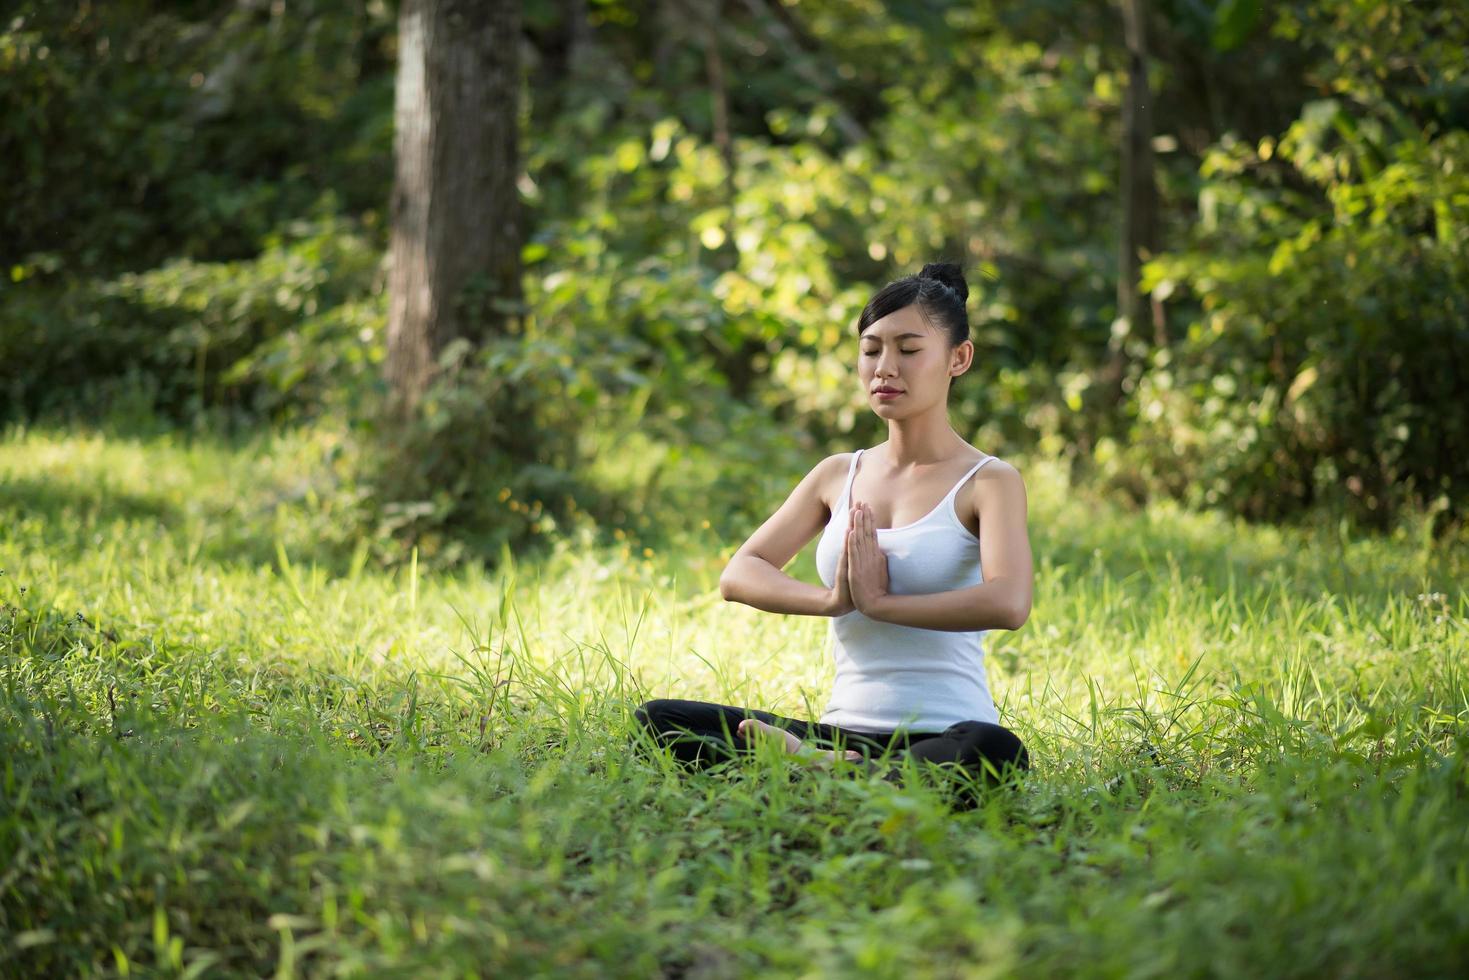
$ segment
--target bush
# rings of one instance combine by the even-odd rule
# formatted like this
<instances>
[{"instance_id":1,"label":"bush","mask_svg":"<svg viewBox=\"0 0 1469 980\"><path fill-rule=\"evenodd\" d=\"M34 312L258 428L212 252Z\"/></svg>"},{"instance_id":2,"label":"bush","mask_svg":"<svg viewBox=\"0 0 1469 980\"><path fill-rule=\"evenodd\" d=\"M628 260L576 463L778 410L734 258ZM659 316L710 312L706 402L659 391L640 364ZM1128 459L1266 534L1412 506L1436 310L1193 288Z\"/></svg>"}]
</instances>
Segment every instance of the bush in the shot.
<instances>
[{"instance_id":1,"label":"bush","mask_svg":"<svg viewBox=\"0 0 1469 980\"><path fill-rule=\"evenodd\" d=\"M374 541L379 559L390 563L406 559L412 549L437 564L451 564L472 557L494 560L506 549L517 551L577 517L578 500L589 494L573 474L584 467L577 435L585 406L566 396L566 377L555 346L514 334L492 338L477 348L463 340L452 341L441 354L438 373L410 418L390 416L386 392L380 389L359 421L355 452L344 460L362 531Z\"/></svg>"},{"instance_id":2,"label":"bush","mask_svg":"<svg viewBox=\"0 0 1469 980\"><path fill-rule=\"evenodd\" d=\"M1144 283L1159 299L1192 296L1196 316L1174 346L1153 351L1134 381L1132 443L1112 464L1113 473L1137 473L1144 483L1201 505L1223 505L1253 518L1278 518L1320 502L1382 527L1405 505L1425 505L1441 498L1458 513L1469 498L1469 416L1457 408L1469 378L1461 355L1469 346L1469 225L1458 216L1469 203L1469 133L1416 131L1384 106L1374 116L1354 117L1335 99L1311 103L1279 142L1225 143L1204 162L1203 223L1192 249L1148 264Z\"/></svg>"},{"instance_id":3,"label":"bush","mask_svg":"<svg viewBox=\"0 0 1469 980\"><path fill-rule=\"evenodd\" d=\"M0 297L0 387L8 396L8 415L103 409L123 393L145 392L155 411L182 420L204 409L223 407L251 416L276 418L320 409L332 397L351 397L382 357L383 301L377 281L379 254L352 222L326 217L294 223L267 238L257 258L233 262L172 261L158 268L100 283L47 275L45 268L22 269L16 283Z\"/></svg>"}]
</instances>

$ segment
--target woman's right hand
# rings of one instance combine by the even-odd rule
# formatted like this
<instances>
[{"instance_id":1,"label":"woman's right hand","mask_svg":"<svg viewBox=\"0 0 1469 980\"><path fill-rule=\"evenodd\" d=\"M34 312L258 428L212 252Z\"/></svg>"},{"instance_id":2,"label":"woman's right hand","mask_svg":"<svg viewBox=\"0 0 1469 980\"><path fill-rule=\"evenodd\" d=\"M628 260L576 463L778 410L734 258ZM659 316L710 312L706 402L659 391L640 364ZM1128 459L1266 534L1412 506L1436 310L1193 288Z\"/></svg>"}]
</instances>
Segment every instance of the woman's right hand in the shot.
<instances>
[{"instance_id":1,"label":"woman's right hand","mask_svg":"<svg viewBox=\"0 0 1469 980\"><path fill-rule=\"evenodd\" d=\"M855 610L855 605L852 598L848 578L847 543L854 520L854 510L849 508L848 530L843 534L842 545L835 574L835 582L832 589L828 614L834 617L844 615Z\"/></svg>"}]
</instances>

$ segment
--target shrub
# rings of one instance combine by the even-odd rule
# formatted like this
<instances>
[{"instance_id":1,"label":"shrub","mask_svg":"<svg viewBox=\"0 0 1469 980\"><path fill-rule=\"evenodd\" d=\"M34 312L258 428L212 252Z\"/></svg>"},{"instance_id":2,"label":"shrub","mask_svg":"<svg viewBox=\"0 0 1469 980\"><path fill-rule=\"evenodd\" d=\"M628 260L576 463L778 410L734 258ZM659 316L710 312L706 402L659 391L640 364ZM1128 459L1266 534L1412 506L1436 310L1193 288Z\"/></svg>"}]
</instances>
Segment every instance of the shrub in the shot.
<instances>
[{"instance_id":1,"label":"shrub","mask_svg":"<svg viewBox=\"0 0 1469 980\"><path fill-rule=\"evenodd\" d=\"M1469 133L1418 131L1386 107L1358 119L1334 99L1311 103L1282 139L1252 146L1226 141L1203 164L1202 225L1191 249L1149 263L1143 284L1161 299L1191 296L1195 315L1176 345L1152 351L1136 381L1132 443L1118 458L1113 472L1137 471L1145 482L1197 504L1221 504L1254 518L1278 518L1319 501L1341 507L1372 524L1386 525L1401 506L1443 500L1459 512L1469 497L1469 416L1458 408L1469 376L1462 355L1469 347L1469 224L1460 217L1469 202Z\"/></svg>"}]
</instances>

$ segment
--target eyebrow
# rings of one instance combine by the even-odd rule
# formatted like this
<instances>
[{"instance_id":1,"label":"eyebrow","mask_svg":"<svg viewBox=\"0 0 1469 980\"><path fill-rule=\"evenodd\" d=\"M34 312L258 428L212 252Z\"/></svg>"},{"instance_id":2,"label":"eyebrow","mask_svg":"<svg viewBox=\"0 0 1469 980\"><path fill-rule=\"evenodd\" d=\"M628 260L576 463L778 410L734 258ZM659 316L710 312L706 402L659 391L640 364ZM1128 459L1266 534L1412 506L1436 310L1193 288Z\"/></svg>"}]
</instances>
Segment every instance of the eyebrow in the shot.
<instances>
[{"instance_id":1,"label":"eyebrow","mask_svg":"<svg viewBox=\"0 0 1469 980\"><path fill-rule=\"evenodd\" d=\"M893 339L901 341L902 340L913 338L923 339L925 335L920 333L912 332L896 335ZM880 341L881 339L871 334L865 334L862 339L865 340L871 339Z\"/></svg>"}]
</instances>

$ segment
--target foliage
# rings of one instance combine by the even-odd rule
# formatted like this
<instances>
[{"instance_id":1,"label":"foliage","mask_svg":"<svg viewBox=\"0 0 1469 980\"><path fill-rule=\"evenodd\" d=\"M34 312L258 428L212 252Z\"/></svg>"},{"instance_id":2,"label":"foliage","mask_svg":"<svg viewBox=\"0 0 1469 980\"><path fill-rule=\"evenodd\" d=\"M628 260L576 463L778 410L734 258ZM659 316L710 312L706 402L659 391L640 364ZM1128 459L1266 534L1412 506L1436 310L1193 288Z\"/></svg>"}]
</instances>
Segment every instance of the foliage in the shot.
<instances>
[{"instance_id":1,"label":"foliage","mask_svg":"<svg viewBox=\"0 0 1469 980\"><path fill-rule=\"evenodd\" d=\"M1420 95L1401 88L1402 104L1385 97L1371 72L1359 80L1352 48L1338 49L1338 97L1312 101L1279 139L1225 140L1202 163L1201 223L1188 249L1153 261L1144 280L1159 300L1187 299L1193 319L1176 345L1151 350L1137 382L1131 445L1106 460L1115 471L1202 505L1222 504L1257 518L1278 518L1322 501L1381 527L1405 503L1462 511L1469 483L1469 417L1452 409L1469 379L1461 355L1469 346L1469 222L1469 131L1443 127L1442 87ZM1418 31L1434 33L1431 13L1404 16L1388 41L1469 98L1457 47L1435 49ZM1318 3L1316 16L1337 8Z\"/></svg>"},{"instance_id":2,"label":"foliage","mask_svg":"<svg viewBox=\"0 0 1469 980\"><path fill-rule=\"evenodd\" d=\"M381 246L380 212L391 165L391 63L381 48L393 21L384 6L315 0L302 4L117 3L81 5L21 3L0 32L0 102L13 109L0 127L0 155L16 164L0 191L5 280L0 294L0 417L154 410L176 419L224 407L252 418L278 418L340 396L373 361L377 339L347 341L380 331L379 301L366 289Z\"/></svg>"},{"instance_id":3,"label":"foliage","mask_svg":"<svg viewBox=\"0 0 1469 980\"><path fill-rule=\"evenodd\" d=\"M145 269L177 256L207 261L252 257L267 235L310 212L327 193L353 214L381 208L391 167L391 65L379 48L392 23L385 5L322 0L285 4L115 2L80 6L29 1L18 4L0 32L0 102L9 107L0 130L0 157L14 163L0 189L7 265L51 264L56 272L107 276L124 269Z\"/></svg>"},{"instance_id":4,"label":"foliage","mask_svg":"<svg viewBox=\"0 0 1469 980\"><path fill-rule=\"evenodd\" d=\"M462 339L452 342L441 354L438 373L411 417L394 417L380 394L363 415L353 456L343 461L356 490L362 529L380 543L381 557L391 561L408 557L412 549L441 564L521 550L533 536L550 532L578 517L576 499L588 493L578 475L585 464L576 434L586 413L579 401L565 397L566 360L555 347L532 338L513 335L493 338L475 348Z\"/></svg>"},{"instance_id":5,"label":"foliage","mask_svg":"<svg viewBox=\"0 0 1469 980\"><path fill-rule=\"evenodd\" d=\"M1181 283L1203 301L1203 313L1175 348L1158 350L1139 383L1134 450L1151 463L1146 475L1199 504L1225 503L1253 516L1273 519L1324 498L1378 523L1405 502L1462 501L1469 482L1469 420L1450 409L1467 382L1457 354L1469 347L1469 303L1456 284L1469 281L1469 229L1449 215L1469 203L1469 141L1461 131L1433 141L1405 139L1391 146L1388 164L1370 175L1327 183L1330 216L1291 208L1294 192L1251 193L1230 173L1213 189L1222 227L1203 234L1195 252L1153 263L1147 281L1164 290ZM1320 152L1320 130L1342 119L1336 104L1315 104L1272 153L1299 173L1327 173L1352 151ZM1236 173L1260 161L1255 147L1220 152L1215 168ZM1231 236L1258 235L1239 253L1230 254ZM1257 257L1273 243L1268 260Z\"/></svg>"},{"instance_id":6,"label":"foliage","mask_svg":"<svg viewBox=\"0 0 1469 980\"><path fill-rule=\"evenodd\" d=\"M483 447L508 445L510 411L542 427L548 473L534 467L513 498L546 510L577 485L596 519L632 532L654 495L667 494L669 520L748 530L776 475L883 434L854 383L852 323L874 288L932 258L958 259L970 274L976 365L954 390L954 426L991 453L1060 452L1143 498L1160 494L1259 518L1286 518L1322 505L1382 525L1412 499L1464 513L1463 414L1444 411L1463 369L1448 355L1463 346L1463 148L1469 109L1463 20L1442 4L1373 5L1344 0L1148 4L1160 244L1146 273L1163 329L1115 328L1118 143L1127 61L1115 8L1050 0L1029 4L817 1L722 4L717 25L653 0L527 4L523 152L527 333L479 354L452 351L434 417L374 447L384 303L377 274L390 189L394 4L312 0L306 3L24 4L0 30L0 97L17 108L0 125L0 153L18 163L0 198L5 277L0 299L0 417L122 417L276 424L330 416L342 432L337 489L381 555L486 553L536 540L535 520L475 494L505 486L517 463L485 460ZM501 401L504 369L515 369L538 401L478 415ZM1093 397L1120 364L1122 399Z\"/></svg>"},{"instance_id":7,"label":"foliage","mask_svg":"<svg viewBox=\"0 0 1469 980\"><path fill-rule=\"evenodd\" d=\"M377 280L378 252L350 221L329 216L295 223L265 239L262 251L253 258L222 263L177 259L155 269L73 289L63 280L18 289L0 326L0 383L9 393L12 410L40 412L84 405L105 406L119 390L141 383L152 410L177 419L222 406L256 418L278 418L353 398L376 378L382 356L383 297Z\"/></svg>"}]
</instances>

